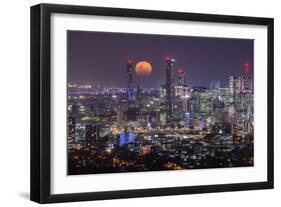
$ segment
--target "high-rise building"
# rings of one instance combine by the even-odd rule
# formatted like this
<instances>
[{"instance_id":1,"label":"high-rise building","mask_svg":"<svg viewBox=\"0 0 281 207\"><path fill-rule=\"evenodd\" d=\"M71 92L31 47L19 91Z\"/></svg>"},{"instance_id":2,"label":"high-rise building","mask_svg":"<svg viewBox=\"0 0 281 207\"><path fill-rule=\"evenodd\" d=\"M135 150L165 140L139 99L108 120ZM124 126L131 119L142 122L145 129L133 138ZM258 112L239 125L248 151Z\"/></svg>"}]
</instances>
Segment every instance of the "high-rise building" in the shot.
<instances>
[{"instance_id":1,"label":"high-rise building","mask_svg":"<svg viewBox=\"0 0 281 207\"><path fill-rule=\"evenodd\" d=\"M99 126L97 125L90 124L86 124L85 129L85 148L89 150L95 145L97 140L99 137Z\"/></svg>"},{"instance_id":2,"label":"high-rise building","mask_svg":"<svg viewBox=\"0 0 281 207\"><path fill-rule=\"evenodd\" d=\"M190 103L191 95L188 95L181 97L182 103L182 108L183 112L190 112L191 111L190 108Z\"/></svg>"},{"instance_id":3,"label":"high-rise building","mask_svg":"<svg viewBox=\"0 0 281 207\"><path fill-rule=\"evenodd\" d=\"M237 120L237 118L236 113L237 115L236 110L234 104L230 104L228 108L228 116L229 120L228 121L232 124L236 124Z\"/></svg>"},{"instance_id":4,"label":"high-rise building","mask_svg":"<svg viewBox=\"0 0 281 207\"><path fill-rule=\"evenodd\" d=\"M142 102L142 89L138 84L137 89L137 97L136 98L138 102L138 104L141 104Z\"/></svg>"},{"instance_id":5,"label":"high-rise building","mask_svg":"<svg viewBox=\"0 0 281 207\"><path fill-rule=\"evenodd\" d=\"M185 85L186 73L183 68L179 68L176 73L176 78L178 87L179 86L183 86Z\"/></svg>"},{"instance_id":6,"label":"high-rise building","mask_svg":"<svg viewBox=\"0 0 281 207\"><path fill-rule=\"evenodd\" d=\"M213 111L212 96L212 92L206 88L200 87L195 87L197 88L193 88L192 96L192 100L194 107L194 113L201 114L209 114Z\"/></svg>"},{"instance_id":7,"label":"high-rise building","mask_svg":"<svg viewBox=\"0 0 281 207\"><path fill-rule=\"evenodd\" d=\"M125 117L123 108L120 106L117 108L117 127L120 128L124 125Z\"/></svg>"},{"instance_id":8,"label":"high-rise building","mask_svg":"<svg viewBox=\"0 0 281 207\"><path fill-rule=\"evenodd\" d=\"M214 80L210 81L210 90L213 94L213 98L218 98L219 96L220 81L212 81Z\"/></svg>"},{"instance_id":9,"label":"high-rise building","mask_svg":"<svg viewBox=\"0 0 281 207\"><path fill-rule=\"evenodd\" d=\"M75 143L76 139L75 141L75 118L70 116L69 118L68 116L68 149L73 149L75 145L76 141Z\"/></svg>"},{"instance_id":10,"label":"high-rise building","mask_svg":"<svg viewBox=\"0 0 281 207\"><path fill-rule=\"evenodd\" d=\"M164 124L166 121L166 84L165 86L164 84L160 86L159 94L160 98L160 122Z\"/></svg>"},{"instance_id":11,"label":"high-rise building","mask_svg":"<svg viewBox=\"0 0 281 207\"><path fill-rule=\"evenodd\" d=\"M175 93L177 105L176 110L175 109L177 121L180 121L180 119L183 119L185 114L183 113L188 112L190 112L190 103L191 95L190 88L185 85L179 85L175 86Z\"/></svg>"},{"instance_id":12,"label":"high-rise building","mask_svg":"<svg viewBox=\"0 0 281 207\"><path fill-rule=\"evenodd\" d=\"M134 96L133 91L134 90L133 87L133 62L132 60L128 60L127 63L127 93L128 99L129 101L133 100Z\"/></svg>"},{"instance_id":13,"label":"high-rise building","mask_svg":"<svg viewBox=\"0 0 281 207\"><path fill-rule=\"evenodd\" d=\"M241 77L230 76L229 79L229 85L230 101L231 103L235 102L235 100L237 97L241 92Z\"/></svg>"},{"instance_id":14,"label":"high-rise building","mask_svg":"<svg viewBox=\"0 0 281 207\"><path fill-rule=\"evenodd\" d=\"M189 112L185 112L184 115L184 126L188 128L189 126L190 128L191 121L191 117Z\"/></svg>"},{"instance_id":15,"label":"high-rise building","mask_svg":"<svg viewBox=\"0 0 281 207\"><path fill-rule=\"evenodd\" d=\"M165 64L166 76L166 100L165 104L166 112L166 122L168 123L172 123L174 120L175 98L175 59L174 59L170 57L166 57L165 60L166 66Z\"/></svg>"},{"instance_id":16,"label":"high-rise building","mask_svg":"<svg viewBox=\"0 0 281 207\"><path fill-rule=\"evenodd\" d=\"M229 105L230 97L229 99L230 93L229 87L225 87L227 88L219 88L219 100L223 102L225 106L228 106Z\"/></svg>"},{"instance_id":17,"label":"high-rise building","mask_svg":"<svg viewBox=\"0 0 281 207\"><path fill-rule=\"evenodd\" d=\"M244 74L241 78L241 87L242 91L244 94L247 93L252 93L253 91L253 80L250 74L249 75L250 71L250 67L251 67L249 62L245 62L243 66L244 72Z\"/></svg>"},{"instance_id":18,"label":"high-rise building","mask_svg":"<svg viewBox=\"0 0 281 207\"><path fill-rule=\"evenodd\" d=\"M241 88L243 93L252 93L253 89L253 81L251 76L242 76L241 79Z\"/></svg>"},{"instance_id":19,"label":"high-rise building","mask_svg":"<svg viewBox=\"0 0 281 207\"><path fill-rule=\"evenodd\" d=\"M160 98L160 102L163 103L165 103L166 99L166 86L167 85L164 84L160 85L159 94Z\"/></svg>"}]
</instances>

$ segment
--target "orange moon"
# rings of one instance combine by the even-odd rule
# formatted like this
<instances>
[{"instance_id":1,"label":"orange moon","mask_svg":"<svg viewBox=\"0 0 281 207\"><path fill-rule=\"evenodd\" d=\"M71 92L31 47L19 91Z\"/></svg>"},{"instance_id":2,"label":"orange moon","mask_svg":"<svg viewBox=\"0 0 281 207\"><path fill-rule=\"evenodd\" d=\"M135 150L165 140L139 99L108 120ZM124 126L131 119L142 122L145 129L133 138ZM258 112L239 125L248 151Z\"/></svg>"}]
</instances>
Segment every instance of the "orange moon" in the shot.
<instances>
[{"instance_id":1,"label":"orange moon","mask_svg":"<svg viewBox=\"0 0 281 207\"><path fill-rule=\"evenodd\" d=\"M152 66L149 62L145 61L141 61L137 63L135 67L136 74L140 76L146 76L150 75L152 70Z\"/></svg>"}]
</instances>

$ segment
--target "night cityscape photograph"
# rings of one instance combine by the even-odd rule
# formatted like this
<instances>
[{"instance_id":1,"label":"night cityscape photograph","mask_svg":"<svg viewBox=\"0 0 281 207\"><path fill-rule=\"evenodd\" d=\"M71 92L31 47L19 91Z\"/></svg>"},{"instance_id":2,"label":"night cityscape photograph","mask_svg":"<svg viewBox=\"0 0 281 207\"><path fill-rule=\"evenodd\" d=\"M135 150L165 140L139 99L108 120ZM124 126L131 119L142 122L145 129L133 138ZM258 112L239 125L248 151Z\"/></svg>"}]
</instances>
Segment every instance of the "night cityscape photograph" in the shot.
<instances>
[{"instance_id":1,"label":"night cityscape photograph","mask_svg":"<svg viewBox=\"0 0 281 207\"><path fill-rule=\"evenodd\" d=\"M254 165L254 40L246 39L182 36L147 34L78 31L68 30L67 35L67 157L67 163L68 175L153 171L172 170L186 170L216 168L243 167L250 167Z\"/></svg>"}]
</instances>

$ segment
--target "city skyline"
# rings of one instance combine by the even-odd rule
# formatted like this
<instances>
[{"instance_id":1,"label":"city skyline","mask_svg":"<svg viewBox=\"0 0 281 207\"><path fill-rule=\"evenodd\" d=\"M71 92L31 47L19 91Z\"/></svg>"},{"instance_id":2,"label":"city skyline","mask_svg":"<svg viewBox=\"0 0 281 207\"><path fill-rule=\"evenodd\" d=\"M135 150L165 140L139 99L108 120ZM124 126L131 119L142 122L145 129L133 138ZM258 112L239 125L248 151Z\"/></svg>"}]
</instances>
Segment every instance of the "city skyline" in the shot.
<instances>
[{"instance_id":1,"label":"city skyline","mask_svg":"<svg viewBox=\"0 0 281 207\"><path fill-rule=\"evenodd\" d=\"M68 160L68 175L149 171L237 167L249 167L254 166L254 98L253 57L253 40L152 35L68 31L68 88L67 92L68 134L67 144Z\"/></svg>"},{"instance_id":2,"label":"city skyline","mask_svg":"<svg viewBox=\"0 0 281 207\"><path fill-rule=\"evenodd\" d=\"M126 87L124 73L124 66L128 60L132 60L133 64L137 64L140 61L148 61L152 66L152 70L150 75L145 77L136 76L135 80L135 84L145 87L157 87L165 82L164 59L168 56L176 58L176 68L180 68L184 70L186 74L186 80L189 85L209 87L210 81L217 80L221 82L221 86L227 86L229 76L240 76L243 72L245 63L249 63L249 75L253 76L253 40L243 39L218 38L200 37L176 36L139 34L117 33L74 31L68 31L68 83L91 84L111 83L119 87Z\"/></svg>"}]
</instances>

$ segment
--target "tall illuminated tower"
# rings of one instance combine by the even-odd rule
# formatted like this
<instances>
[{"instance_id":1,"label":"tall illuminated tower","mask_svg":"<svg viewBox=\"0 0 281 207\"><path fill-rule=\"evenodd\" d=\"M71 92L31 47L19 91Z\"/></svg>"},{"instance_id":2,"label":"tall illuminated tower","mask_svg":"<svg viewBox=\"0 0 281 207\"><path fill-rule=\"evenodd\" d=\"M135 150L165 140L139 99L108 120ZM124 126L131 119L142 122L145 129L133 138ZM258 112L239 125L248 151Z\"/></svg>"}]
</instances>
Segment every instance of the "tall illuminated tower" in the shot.
<instances>
[{"instance_id":1,"label":"tall illuminated tower","mask_svg":"<svg viewBox=\"0 0 281 207\"><path fill-rule=\"evenodd\" d=\"M138 85L137 88L136 101L137 99L139 105L140 104L142 103L142 90L141 86Z\"/></svg>"},{"instance_id":2,"label":"tall illuminated tower","mask_svg":"<svg viewBox=\"0 0 281 207\"><path fill-rule=\"evenodd\" d=\"M168 123L172 123L174 120L175 116L174 112L175 106L175 59L173 59L170 57L166 57L165 60L166 79L166 98L165 102L166 116L166 122Z\"/></svg>"},{"instance_id":3,"label":"tall illuminated tower","mask_svg":"<svg viewBox=\"0 0 281 207\"><path fill-rule=\"evenodd\" d=\"M68 149L72 149L75 143L75 118L73 117L68 117Z\"/></svg>"},{"instance_id":4,"label":"tall illuminated tower","mask_svg":"<svg viewBox=\"0 0 281 207\"><path fill-rule=\"evenodd\" d=\"M124 112L122 107L120 105L117 109L117 127L120 128L124 125L124 120L125 122L124 117Z\"/></svg>"},{"instance_id":5,"label":"tall illuminated tower","mask_svg":"<svg viewBox=\"0 0 281 207\"><path fill-rule=\"evenodd\" d=\"M250 65L247 61L243 66L244 71L244 75L242 77L241 84L241 88L243 93L252 93L253 89L253 82L252 78L249 74L250 70Z\"/></svg>"},{"instance_id":6,"label":"tall illuminated tower","mask_svg":"<svg viewBox=\"0 0 281 207\"><path fill-rule=\"evenodd\" d=\"M241 92L241 76L237 77L233 76L230 76L229 79L229 89L230 101L231 103L235 102L235 101L237 97Z\"/></svg>"},{"instance_id":7,"label":"tall illuminated tower","mask_svg":"<svg viewBox=\"0 0 281 207\"><path fill-rule=\"evenodd\" d=\"M85 126L85 142L84 146L87 150L91 150L92 146L95 146L97 142L97 139L99 139L100 127L99 125L87 124Z\"/></svg>"},{"instance_id":8,"label":"tall illuminated tower","mask_svg":"<svg viewBox=\"0 0 281 207\"><path fill-rule=\"evenodd\" d=\"M127 63L127 93L128 99L129 101L133 100L133 94L134 96L133 91L133 62L132 60L128 60Z\"/></svg>"},{"instance_id":9,"label":"tall illuminated tower","mask_svg":"<svg viewBox=\"0 0 281 207\"><path fill-rule=\"evenodd\" d=\"M219 95L220 81L211 80L210 83L210 89L213 93L214 97L217 97Z\"/></svg>"},{"instance_id":10,"label":"tall illuminated tower","mask_svg":"<svg viewBox=\"0 0 281 207\"><path fill-rule=\"evenodd\" d=\"M185 85L186 73L183 68L179 68L176 73L177 81L177 85L183 86Z\"/></svg>"}]
</instances>

